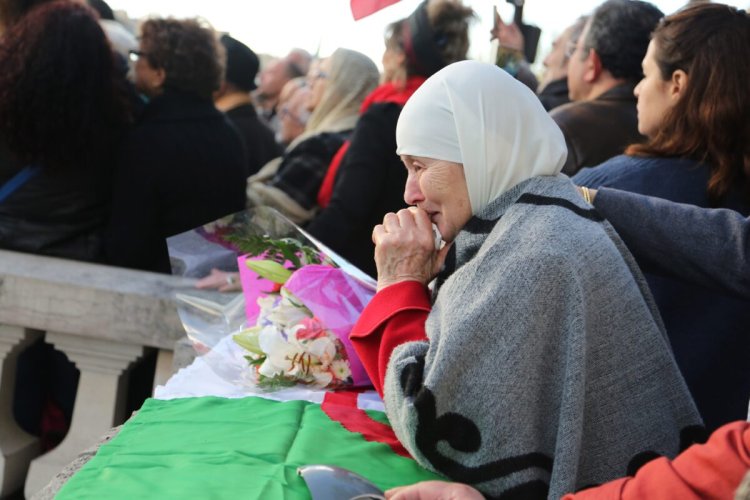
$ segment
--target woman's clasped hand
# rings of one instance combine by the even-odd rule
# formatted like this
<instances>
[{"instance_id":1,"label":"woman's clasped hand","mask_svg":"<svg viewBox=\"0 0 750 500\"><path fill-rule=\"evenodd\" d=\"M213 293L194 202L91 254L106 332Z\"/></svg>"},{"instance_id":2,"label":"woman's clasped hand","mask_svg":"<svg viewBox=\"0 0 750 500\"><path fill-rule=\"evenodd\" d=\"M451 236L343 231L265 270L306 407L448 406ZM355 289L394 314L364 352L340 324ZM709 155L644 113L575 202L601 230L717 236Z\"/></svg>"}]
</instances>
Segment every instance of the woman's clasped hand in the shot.
<instances>
[{"instance_id":1,"label":"woman's clasped hand","mask_svg":"<svg viewBox=\"0 0 750 500\"><path fill-rule=\"evenodd\" d=\"M450 244L437 248L432 224L426 211L415 207L409 207L398 212L386 214L382 224L376 226L373 231L373 241L376 245L375 258L378 274L378 290L402 281L417 281L426 285L434 278L441 269L450 248Z\"/></svg>"}]
</instances>

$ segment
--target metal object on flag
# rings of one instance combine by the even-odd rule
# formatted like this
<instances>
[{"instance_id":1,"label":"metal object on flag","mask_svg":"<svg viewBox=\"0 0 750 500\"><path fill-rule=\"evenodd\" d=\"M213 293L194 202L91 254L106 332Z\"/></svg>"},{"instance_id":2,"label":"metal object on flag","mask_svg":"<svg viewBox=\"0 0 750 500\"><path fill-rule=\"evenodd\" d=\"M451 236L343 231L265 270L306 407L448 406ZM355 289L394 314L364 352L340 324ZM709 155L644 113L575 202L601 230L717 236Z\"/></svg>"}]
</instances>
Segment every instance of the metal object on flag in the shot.
<instances>
[{"instance_id":1,"label":"metal object on flag","mask_svg":"<svg viewBox=\"0 0 750 500\"><path fill-rule=\"evenodd\" d=\"M383 492L372 483L355 473L339 467L324 465L308 465L298 468L297 472L304 480L311 494L313 500L385 500Z\"/></svg>"}]
</instances>

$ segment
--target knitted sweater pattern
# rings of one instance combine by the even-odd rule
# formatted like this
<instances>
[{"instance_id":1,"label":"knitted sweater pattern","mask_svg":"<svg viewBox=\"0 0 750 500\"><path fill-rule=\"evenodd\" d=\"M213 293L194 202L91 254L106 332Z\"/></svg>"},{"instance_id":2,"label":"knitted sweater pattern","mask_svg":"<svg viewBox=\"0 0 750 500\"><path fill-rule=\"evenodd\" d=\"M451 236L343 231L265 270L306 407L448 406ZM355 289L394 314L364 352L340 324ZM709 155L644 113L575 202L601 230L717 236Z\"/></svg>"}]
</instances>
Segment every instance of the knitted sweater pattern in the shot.
<instances>
[{"instance_id":1,"label":"knitted sweater pattern","mask_svg":"<svg viewBox=\"0 0 750 500\"><path fill-rule=\"evenodd\" d=\"M456 481L472 484L490 498L560 498L563 494L630 474L656 455L674 456L703 435L700 418L670 351L662 323L637 265L611 226L579 197L567 176L534 177L507 191L469 221L455 241L454 269L440 287L425 325L428 341L406 343L395 349L389 361L384 387L386 410L398 438L421 464Z\"/></svg>"}]
</instances>

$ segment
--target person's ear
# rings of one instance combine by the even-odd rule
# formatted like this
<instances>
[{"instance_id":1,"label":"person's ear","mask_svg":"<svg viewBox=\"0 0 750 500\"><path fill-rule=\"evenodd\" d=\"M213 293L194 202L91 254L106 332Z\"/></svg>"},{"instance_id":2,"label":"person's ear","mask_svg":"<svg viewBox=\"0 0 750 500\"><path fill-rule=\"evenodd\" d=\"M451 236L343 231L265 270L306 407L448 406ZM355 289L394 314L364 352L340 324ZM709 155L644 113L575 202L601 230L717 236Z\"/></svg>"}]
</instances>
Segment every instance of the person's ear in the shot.
<instances>
[{"instance_id":1,"label":"person's ear","mask_svg":"<svg viewBox=\"0 0 750 500\"><path fill-rule=\"evenodd\" d=\"M590 48L587 56L584 61L584 71L583 78L587 83L591 84L597 81L603 70L601 59L593 48Z\"/></svg>"},{"instance_id":2,"label":"person's ear","mask_svg":"<svg viewBox=\"0 0 750 500\"><path fill-rule=\"evenodd\" d=\"M688 83L688 76L686 72L680 69L673 72L670 84L670 97L675 101L682 97L686 90Z\"/></svg>"}]
</instances>

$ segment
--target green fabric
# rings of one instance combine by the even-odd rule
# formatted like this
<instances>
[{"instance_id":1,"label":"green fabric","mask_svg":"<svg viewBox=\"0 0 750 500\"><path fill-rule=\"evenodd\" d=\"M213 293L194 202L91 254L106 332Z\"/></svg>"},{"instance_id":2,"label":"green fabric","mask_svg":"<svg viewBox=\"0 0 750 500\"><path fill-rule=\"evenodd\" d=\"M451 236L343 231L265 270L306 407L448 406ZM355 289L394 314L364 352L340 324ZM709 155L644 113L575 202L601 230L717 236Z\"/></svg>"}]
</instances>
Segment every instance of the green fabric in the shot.
<instances>
[{"instance_id":1,"label":"green fabric","mask_svg":"<svg viewBox=\"0 0 750 500\"><path fill-rule=\"evenodd\" d=\"M395 454L386 444L366 442L362 436L345 430L340 424L329 419L319 405L302 401L277 402L255 397L236 399L205 397L165 401L149 399L137 414L127 422L111 442L102 446L96 455L59 492L57 499L177 498L310 499L305 483L296 473L297 466L311 464L326 464L344 467L365 477L383 489L438 477L411 460ZM367 412L382 422L383 413Z\"/></svg>"}]
</instances>

